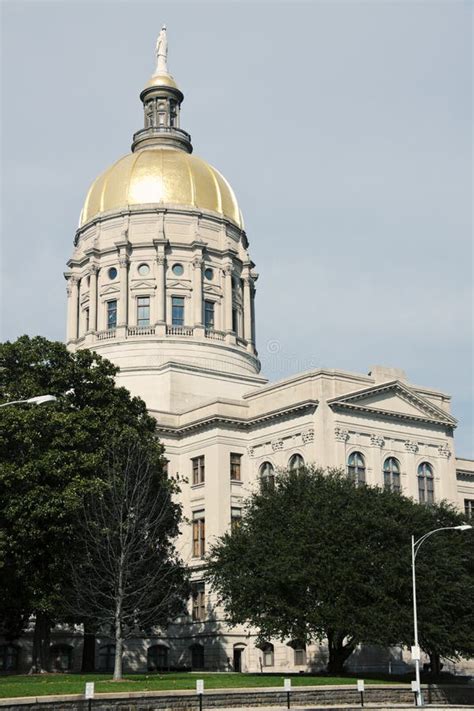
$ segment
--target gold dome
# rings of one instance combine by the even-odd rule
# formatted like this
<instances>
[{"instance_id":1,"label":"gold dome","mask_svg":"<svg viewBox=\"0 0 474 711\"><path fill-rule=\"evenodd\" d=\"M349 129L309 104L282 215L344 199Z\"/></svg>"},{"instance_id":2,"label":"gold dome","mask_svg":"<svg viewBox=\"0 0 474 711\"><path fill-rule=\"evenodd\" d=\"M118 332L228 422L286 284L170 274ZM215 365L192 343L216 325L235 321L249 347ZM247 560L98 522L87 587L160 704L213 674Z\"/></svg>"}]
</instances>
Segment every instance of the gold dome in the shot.
<instances>
[{"instance_id":1,"label":"gold dome","mask_svg":"<svg viewBox=\"0 0 474 711\"><path fill-rule=\"evenodd\" d=\"M229 220L243 230L243 219L234 192L226 180L217 170L201 159L178 149L158 147L150 147L125 156L120 159L95 180L88 192L80 218L80 227L102 213L129 208L127 207L153 204L185 207L212 211Z\"/></svg>"}]
</instances>

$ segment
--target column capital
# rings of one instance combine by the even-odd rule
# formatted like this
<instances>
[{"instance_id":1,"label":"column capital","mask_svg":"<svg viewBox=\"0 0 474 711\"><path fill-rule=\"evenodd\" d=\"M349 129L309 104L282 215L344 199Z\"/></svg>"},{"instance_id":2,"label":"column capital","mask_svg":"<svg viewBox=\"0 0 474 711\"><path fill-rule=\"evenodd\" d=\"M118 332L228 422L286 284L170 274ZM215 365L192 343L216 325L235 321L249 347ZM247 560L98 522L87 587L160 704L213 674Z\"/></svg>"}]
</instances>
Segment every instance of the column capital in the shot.
<instances>
[{"instance_id":1,"label":"column capital","mask_svg":"<svg viewBox=\"0 0 474 711\"><path fill-rule=\"evenodd\" d=\"M156 257L156 263L161 266L165 265L166 261L166 258L164 254L158 254Z\"/></svg>"},{"instance_id":2,"label":"column capital","mask_svg":"<svg viewBox=\"0 0 474 711\"><path fill-rule=\"evenodd\" d=\"M203 263L203 259L199 256L195 255L192 261L192 264L194 269L202 269Z\"/></svg>"},{"instance_id":3,"label":"column capital","mask_svg":"<svg viewBox=\"0 0 474 711\"><path fill-rule=\"evenodd\" d=\"M94 275L98 273L99 269L98 265L94 262L91 262L89 265L89 271L91 275Z\"/></svg>"},{"instance_id":4,"label":"column capital","mask_svg":"<svg viewBox=\"0 0 474 711\"><path fill-rule=\"evenodd\" d=\"M125 268L129 265L130 261L128 257L129 256L121 256L119 259L119 265L121 268Z\"/></svg>"}]
</instances>

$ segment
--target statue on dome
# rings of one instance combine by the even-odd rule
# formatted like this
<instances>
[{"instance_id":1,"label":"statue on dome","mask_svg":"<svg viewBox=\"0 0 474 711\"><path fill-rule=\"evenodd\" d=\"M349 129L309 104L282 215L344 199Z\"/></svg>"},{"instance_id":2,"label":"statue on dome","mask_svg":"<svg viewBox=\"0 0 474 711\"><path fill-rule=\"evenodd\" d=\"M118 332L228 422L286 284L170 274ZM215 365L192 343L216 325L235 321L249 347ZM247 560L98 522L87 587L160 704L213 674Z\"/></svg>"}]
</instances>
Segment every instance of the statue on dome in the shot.
<instances>
[{"instance_id":1,"label":"statue on dome","mask_svg":"<svg viewBox=\"0 0 474 711\"><path fill-rule=\"evenodd\" d=\"M168 71L167 64L168 46L166 29L166 25L163 25L157 39L155 51L157 63L155 74L160 73L167 73Z\"/></svg>"}]
</instances>

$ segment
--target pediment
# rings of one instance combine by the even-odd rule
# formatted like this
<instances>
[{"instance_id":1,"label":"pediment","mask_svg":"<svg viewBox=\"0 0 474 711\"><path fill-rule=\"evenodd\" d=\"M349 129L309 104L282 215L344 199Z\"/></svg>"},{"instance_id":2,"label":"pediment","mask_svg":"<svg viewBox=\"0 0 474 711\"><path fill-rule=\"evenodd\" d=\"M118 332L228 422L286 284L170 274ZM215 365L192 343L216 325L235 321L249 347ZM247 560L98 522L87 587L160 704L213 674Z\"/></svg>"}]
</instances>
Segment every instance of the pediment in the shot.
<instances>
[{"instance_id":1,"label":"pediment","mask_svg":"<svg viewBox=\"0 0 474 711\"><path fill-rule=\"evenodd\" d=\"M101 290L101 296L106 295L119 293L120 289L119 285L109 285L102 289Z\"/></svg>"},{"instance_id":2,"label":"pediment","mask_svg":"<svg viewBox=\"0 0 474 711\"><path fill-rule=\"evenodd\" d=\"M328 400L329 406L335 410L350 410L364 412L397 419L408 419L418 421L427 421L452 426L456 426L456 420L450 415L399 381L394 381L354 392Z\"/></svg>"},{"instance_id":3,"label":"pediment","mask_svg":"<svg viewBox=\"0 0 474 711\"><path fill-rule=\"evenodd\" d=\"M220 288L215 286L209 285L205 285L203 289L204 292L208 294L213 294L217 296L221 296L221 292Z\"/></svg>"},{"instance_id":4,"label":"pediment","mask_svg":"<svg viewBox=\"0 0 474 711\"><path fill-rule=\"evenodd\" d=\"M156 286L153 281L147 280L139 280L141 281L136 281L132 283L130 289L131 291L139 289L151 289L155 290Z\"/></svg>"},{"instance_id":5,"label":"pediment","mask_svg":"<svg viewBox=\"0 0 474 711\"><path fill-rule=\"evenodd\" d=\"M188 281L185 282L181 281L176 280L172 281L168 281L166 287L167 285L167 288L186 290L187 292L189 289L190 285Z\"/></svg>"}]
</instances>

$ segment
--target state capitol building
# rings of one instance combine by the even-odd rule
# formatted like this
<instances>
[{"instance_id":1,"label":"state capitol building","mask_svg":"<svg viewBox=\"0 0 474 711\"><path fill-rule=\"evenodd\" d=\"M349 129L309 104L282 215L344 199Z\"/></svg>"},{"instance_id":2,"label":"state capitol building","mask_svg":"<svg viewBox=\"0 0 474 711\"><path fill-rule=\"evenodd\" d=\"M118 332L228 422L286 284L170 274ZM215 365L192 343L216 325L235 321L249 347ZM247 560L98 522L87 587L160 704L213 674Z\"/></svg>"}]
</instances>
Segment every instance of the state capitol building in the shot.
<instances>
[{"instance_id":1,"label":"state capitol building","mask_svg":"<svg viewBox=\"0 0 474 711\"><path fill-rule=\"evenodd\" d=\"M231 186L216 168L194 154L190 134L181 127L182 92L168 70L166 29L162 29L157 45L157 67L140 94L144 112L144 126L133 135L132 150L97 177L87 192L66 276L68 297L67 344L72 351L89 347L121 369L116 382L144 400L156 419L170 474L184 477L181 494L186 523L178 547L192 571L193 592L186 615L151 637L132 639L125 643L124 670L179 668L280 672L324 668L324 647L271 640L257 647L253 630L228 626L203 578L202 559L209 544L238 522L247 495L263 482L272 483L280 468L297 468L307 463L345 469L351 478L375 486L384 486L424 503L446 499L470 516L474 510L474 462L455 458L453 433L457 423L450 413L450 395L410 383L402 369L372 366L367 374L319 368L270 383L260 374L255 323L257 274L239 205ZM406 655L402 650L361 650L352 655L347 669L364 669L404 671ZM53 643L63 651L63 664L80 669L82 637L53 631ZM97 638L96 667L105 671L113 667L114 648L111 639Z\"/></svg>"}]
</instances>

